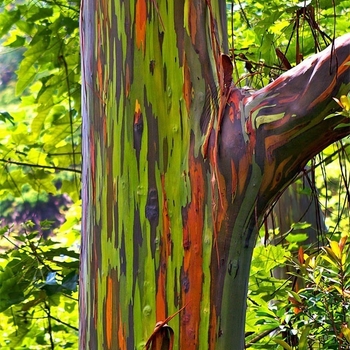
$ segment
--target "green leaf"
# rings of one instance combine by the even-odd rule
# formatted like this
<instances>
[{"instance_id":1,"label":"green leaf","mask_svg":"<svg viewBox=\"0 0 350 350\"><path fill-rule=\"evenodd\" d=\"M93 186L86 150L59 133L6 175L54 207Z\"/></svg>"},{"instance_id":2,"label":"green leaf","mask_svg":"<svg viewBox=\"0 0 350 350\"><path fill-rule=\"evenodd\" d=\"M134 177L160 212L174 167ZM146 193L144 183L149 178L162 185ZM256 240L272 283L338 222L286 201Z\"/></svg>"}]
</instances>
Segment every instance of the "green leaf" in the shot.
<instances>
[{"instance_id":1,"label":"green leaf","mask_svg":"<svg viewBox=\"0 0 350 350\"><path fill-rule=\"evenodd\" d=\"M23 59L17 72L18 78L16 86L16 94L19 95L33 82L37 72L36 67L35 69L35 64L45 53L49 43L45 40L42 39L44 38L40 38L36 43L31 45L28 49L24 54L24 59ZM34 39L33 38L32 43L33 43ZM38 37L38 34L35 36Z\"/></svg>"},{"instance_id":2,"label":"green leaf","mask_svg":"<svg viewBox=\"0 0 350 350\"><path fill-rule=\"evenodd\" d=\"M66 302L65 301L64 308L68 313L69 313L73 312L76 308L77 307L77 303L75 302L70 302L72 303Z\"/></svg>"},{"instance_id":3,"label":"green leaf","mask_svg":"<svg viewBox=\"0 0 350 350\"><path fill-rule=\"evenodd\" d=\"M293 230L300 230L307 229L311 227L311 224L307 222L296 222L298 223L293 223L291 226Z\"/></svg>"},{"instance_id":4,"label":"green leaf","mask_svg":"<svg viewBox=\"0 0 350 350\"><path fill-rule=\"evenodd\" d=\"M310 334L311 326L306 326L303 330L299 339L299 346L298 350L307 350L308 348L308 335Z\"/></svg>"},{"instance_id":5,"label":"green leaf","mask_svg":"<svg viewBox=\"0 0 350 350\"><path fill-rule=\"evenodd\" d=\"M285 239L289 242L292 243L297 243L302 242L308 239L308 234L300 233L291 233L287 235Z\"/></svg>"},{"instance_id":6,"label":"green leaf","mask_svg":"<svg viewBox=\"0 0 350 350\"><path fill-rule=\"evenodd\" d=\"M286 350L293 350L291 346L287 344L284 340L276 338L271 339L276 343L280 345Z\"/></svg>"},{"instance_id":7,"label":"green leaf","mask_svg":"<svg viewBox=\"0 0 350 350\"><path fill-rule=\"evenodd\" d=\"M60 247L58 248L53 248L43 253L46 258L49 259L53 259L56 257L70 257L78 260L79 258L79 254L74 251L64 247Z\"/></svg>"},{"instance_id":8,"label":"green leaf","mask_svg":"<svg viewBox=\"0 0 350 350\"><path fill-rule=\"evenodd\" d=\"M269 318L273 318L273 320L276 316L275 313L266 307L264 306L263 306L259 308L256 313L257 313L258 316L265 316Z\"/></svg>"},{"instance_id":9,"label":"green leaf","mask_svg":"<svg viewBox=\"0 0 350 350\"><path fill-rule=\"evenodd\" d=\"M70 291L75 291L77 290L78 280L78 274L74 271L73 271L67 275L62 281L62 287Z\"/></svg>"},{"instance_id":10,"label":"green leaf","mask_svg":"<svg viewBox=\"0 0 350 350\"><path fill-rule=\"evenodd\" d=\"M337 125L334 129L345 128L350 126L350 123L341 123Z\"/></svg>"},{"instance_id":11,"label":"green leaf","mask_svg":"<svg viewBox=\"0 0 350 350\"><path fill-rule=\"evenodd\" d=\"M45 18L50 17L53 15L53 8L51 7L36 7L36 13L29 17L28 20L28 21L35 22ZM33 5L32 8L34 7Z\"/></svg>"},{"instance_id":12,"label":"green leaf","mask_svg":"<svg viewBox=\"0 0 350 350\"><path fill-rule=\"evenodd\" d=\"M28 324L25 323L23 319L21 322L17 322L21 320L17 317L16 320L17 326L16 331L15 331L8 336L10 337L8 337L10 341L11 349L18 349L18 348L22 343L24 339L28 334L29 330Z\"/></svg>"},{"instance_id":13,"label":"green leaf","mask_svg":"<svg viewBox=\"0 0 350 350\"><path fill-rule=\"evenodd\" d=\"M48 297L52 297L57 294L61 294L62 290L62 286L57 284L45 284L40 287L40 288L45 291ZM59 303L54 297L53 299L54 303Z\"/></svg>"},{"instance_id":14,"label":"green leaf","mask_svg":"<svg viewBox=\"0 0 350 350\"><path fill-rule=\"evenodd\" d=\"M11 28L20 18L21 13L20 12L19 10L15 10L13 11L3 11L0 15L0 38L4 35L8 33Z\"/></svg>"},{"instance_id":15,"label":"green leaf","mask_svg":"<svg viewBox=\"0 0 350 350\"><path fill-rule=\"evenodd\" d=\"M16 35L16 40L13 41L5 45L5 46L13 48L20 48L24 46L26 40L25 37Z\"/></svg>"},{"instance_id":16,"label":"green leaf","mask_svg":"<svg viewBox=\"0 0 350 350\"><path fill-rule=\"evenodd\" d=\"M8 112L4 111L2 112L0 112L0 121L7 122L5 121L9 121L13 126L14 124L14 119Z\"/></svg>"},{"instance_id":17,"label":"green leaf","mask_svg":"<svg viewBox=\"0 0 350 350\"><path fill-rule=\"evenodd\" d=\"M301 304L302 304L302 300L299 295L299 294L291 290L287 293L289 294L297 301Z\"/></svg>"},{"instance_id":18,"label":"green leaf","mask_svg":"<svg viewBox=\"0 0 350 350\"><path fill-rule=\"evenodd\" d=\"M0 228L0 236L2 236L8 232L9 228L9 226L7 225L5 226Z\"/></svg>"},{"instance_id":19,"label":"green leaf","mask_svg":"<svg viewBox=\"0 0 350 350\"><path fill-rule=\"evenodd\" d=\"M21 62L24 64L21 64L20 69L17 73L20 78L18 80L16 86L16 94L17 96L23 93L24 90L33 82L37 72L34 66L31 62L27 63L24 61Z\"/></svg>"}]
</instances>

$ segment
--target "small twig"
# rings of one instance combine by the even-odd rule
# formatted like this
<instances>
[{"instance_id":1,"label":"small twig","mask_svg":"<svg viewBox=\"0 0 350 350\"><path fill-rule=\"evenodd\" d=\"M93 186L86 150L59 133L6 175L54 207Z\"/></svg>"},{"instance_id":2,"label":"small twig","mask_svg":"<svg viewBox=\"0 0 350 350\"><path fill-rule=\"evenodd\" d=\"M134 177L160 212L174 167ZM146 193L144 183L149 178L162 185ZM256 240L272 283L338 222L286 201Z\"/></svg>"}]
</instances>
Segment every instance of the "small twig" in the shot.
<instances>
[{"instance_id":1,"label":"small twig","mask_svg":"<svg viewBox=\"0 0 350 350\"><path fill-rule=\"evenodd\" d=\"M274 331L280 327L277 327L270 330L267 330L258 335L247 343L245 346L245 348L248 348L262 339L266 336L273 332Z\"/></svg>"},{"instance_id":2,"label":"small twig","mask_svg":"<svg viewBox=\"0 0 350 350\"><path fill-rule=\"evenodd\" d=\"M67 327L76 331L80 331L78 330L80 329L67 323L55 317L50 314L51 315L48 315L51 319L57 322L62 324Z\"/></svg>"},{"instance_id":3,"label":"small twig","mask_svg":"<svg viewBox=\"0 0 350 350\"><path fill-rule=\"evenodd\" d=\"M27 166L37 168L47 169L63 171L68 171L77 173L81 173L81 170L76 169L72 168L57 167L53 166L49 166L37 164L26 163L22 162L14 161L10 159L0 159L0 162L16 165L23 166Z\"/></svg>"},{"instance_id":4,"label":"small twig","mask_svg":"<svg viewBox=\"0 0 350 350\"><path fill-rule=\"evenodd\" d=\"M44 310L47 315L48 323L48 329L49 337L50 341L51 349L54 350L55 347L52 332L53 332L52 329L51 318L52 318L50 310L50 306L46 303L45 304L45 308Z\"/></svg>"}]
</instances>

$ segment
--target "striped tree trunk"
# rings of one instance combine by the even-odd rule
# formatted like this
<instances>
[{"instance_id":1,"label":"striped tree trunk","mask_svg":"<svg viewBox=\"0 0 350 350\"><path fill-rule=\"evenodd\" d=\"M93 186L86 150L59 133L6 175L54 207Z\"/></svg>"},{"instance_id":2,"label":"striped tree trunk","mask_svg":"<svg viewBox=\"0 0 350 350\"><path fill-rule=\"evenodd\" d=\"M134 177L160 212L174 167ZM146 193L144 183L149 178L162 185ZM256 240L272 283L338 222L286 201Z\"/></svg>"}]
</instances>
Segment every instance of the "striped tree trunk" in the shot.
<instances>
[{"instance_id":1,"label":"striped tree trunk","mask_svg":"<svg viewBox=\"0 0 350 350\"><path fill-rule=\"evenodd\" d=\"M252 253L260 220L269 205L312 156L334 141L350 132L346 128L334 129L342 118L323 119L336 105L332 99L349 80L349 66L344 65L349 52L350 35L337 41L333 55L338 60L330 59L330 48L291 70L262 90L252 93L235 88L231 81L232 66L227 56L225 2L206 0L150 0L82 0L81 43L83 82L83 214L80 293L80 349L172 349L243 349L247 284Z\"/></svg>"}]
</instances>

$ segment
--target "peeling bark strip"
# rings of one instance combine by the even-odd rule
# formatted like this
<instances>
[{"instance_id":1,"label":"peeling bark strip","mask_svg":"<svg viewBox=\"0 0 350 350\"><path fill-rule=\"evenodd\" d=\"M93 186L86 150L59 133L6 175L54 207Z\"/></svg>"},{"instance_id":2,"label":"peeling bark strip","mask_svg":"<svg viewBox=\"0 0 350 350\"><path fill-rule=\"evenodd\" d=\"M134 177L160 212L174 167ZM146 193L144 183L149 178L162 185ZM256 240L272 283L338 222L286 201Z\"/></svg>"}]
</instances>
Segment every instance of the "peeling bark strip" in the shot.
<instances>
[{"instance_id":1,"label":"peeling bark strip","mask_svg":"<svg viewBox=\"0 0 350 350\"><path fill-rule=\"evenodd\" d=\"M301 169L310 158L332 142L348 134L349 130L334 127L345 120L339 118L323 119L336 105L332 98L349 91L349 62L350 35L337 39L332 54L330 48L289 71L267 87L251 94L232 85L230 60L223 53L227 52L226 24L222 20L225 16L225 3L207 0L179 1L153 0L108 1L104 0L82 0L81 32L83 84L83 214L80 295L80 350L121 349L125 350L158 349L243 349L247 284L252 253L260 220L268 206Z\"/></svg>"}]
</instances>

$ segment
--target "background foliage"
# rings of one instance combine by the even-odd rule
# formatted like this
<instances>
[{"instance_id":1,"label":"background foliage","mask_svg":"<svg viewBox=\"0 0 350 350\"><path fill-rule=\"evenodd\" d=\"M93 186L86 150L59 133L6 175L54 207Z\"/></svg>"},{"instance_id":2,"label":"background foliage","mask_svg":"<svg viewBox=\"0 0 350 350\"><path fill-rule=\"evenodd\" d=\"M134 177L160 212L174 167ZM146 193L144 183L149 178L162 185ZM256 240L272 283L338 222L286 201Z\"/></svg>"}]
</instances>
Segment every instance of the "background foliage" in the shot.
<instances>
[{"instance_id":1,"label":"background foliage","mask_svg":"<svg viewBox=\"0 0 350 350\"><path fill-rule=\"evenodd\" d=\"M0 215L2 226L0 237L0 347L11 349L34 349L77 348L77 295L80 207L80 123L80 68L78 23L79 1L54 0L40 1L1 0L0 5L1 66L0 81ZM349 273L347 236L349 231L349 140L345 139L327 149L313 160L301 175L291 193L298 197L304 196L310 205L321 209L311 222L306 222L305 213L293 214L294 209L282 205L283 217L273 208L261 231L261 239L257 243L251 269L246 330L247 347L258 349L349 349ZM230 52L234 65L234 81L241 87L260 88L313 53L320 51L330 44L335 37L350 31L350 0L284 1L280 0L242 1L227 1ZM278 269L284 268L284 274L277 273Z\"/></svg>"},{"instance_id":2,"label":"background foliage","mask_svg":"<svg viewBox=\"0 0 350 350\"><path fill-rule=\"evenodd\" d=\"M79 1L0 1L0 32L2 43L0 54L2 72L0 76L0 163L0 215L2 228L0 238L0 347L6 349L32 349L77 348L78 334L77 288L79 266L78 262L80 221L80 123L80 70L78 22L79 14Z\"/></svg>"}]
</instances>

